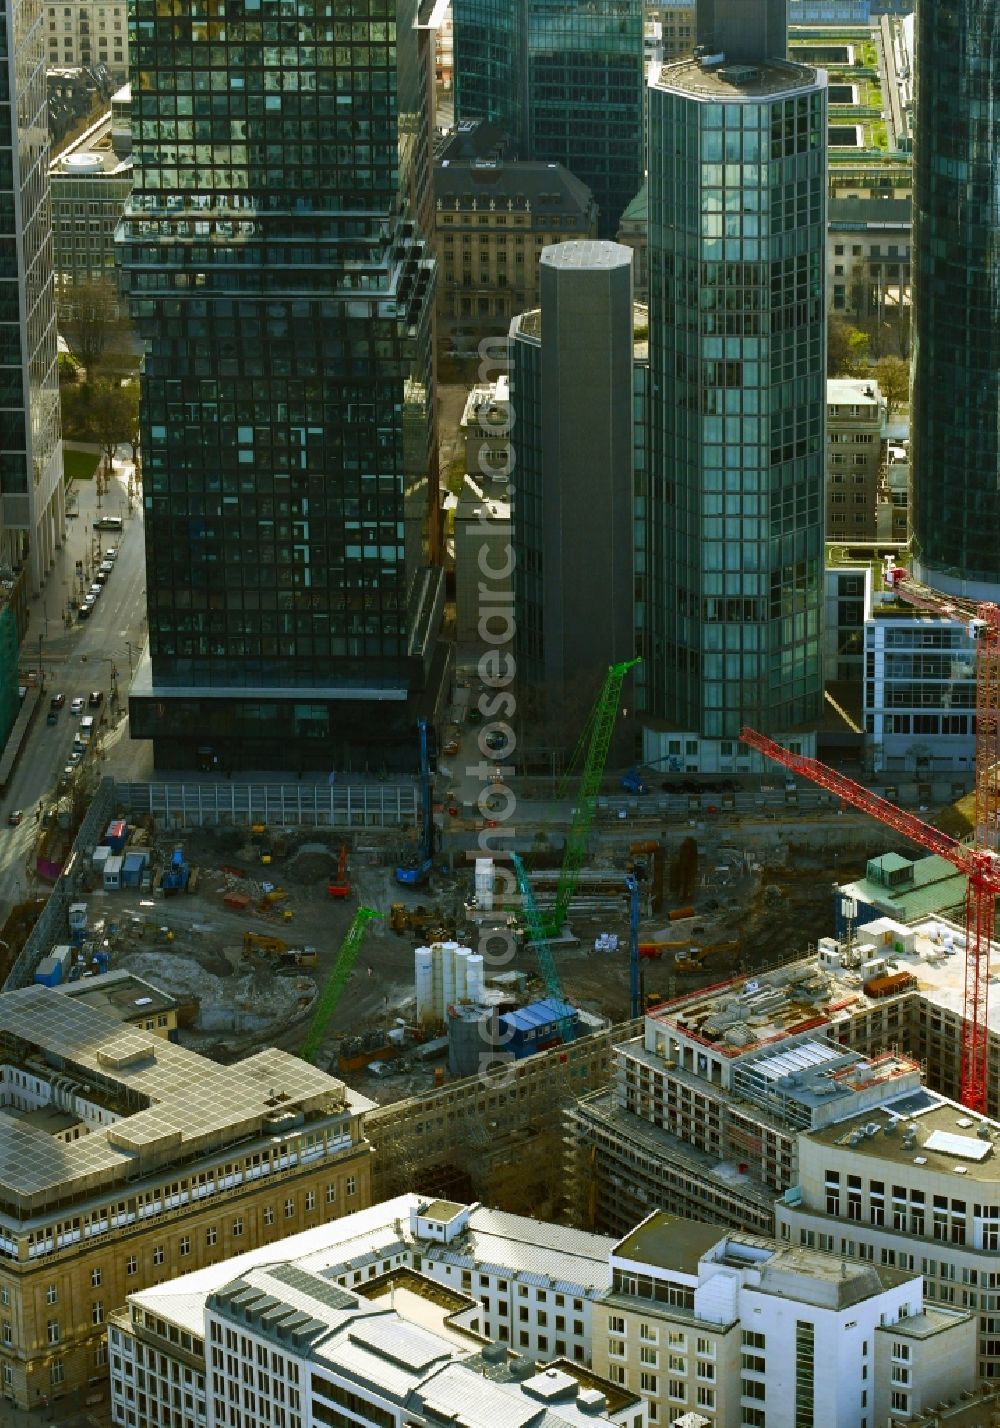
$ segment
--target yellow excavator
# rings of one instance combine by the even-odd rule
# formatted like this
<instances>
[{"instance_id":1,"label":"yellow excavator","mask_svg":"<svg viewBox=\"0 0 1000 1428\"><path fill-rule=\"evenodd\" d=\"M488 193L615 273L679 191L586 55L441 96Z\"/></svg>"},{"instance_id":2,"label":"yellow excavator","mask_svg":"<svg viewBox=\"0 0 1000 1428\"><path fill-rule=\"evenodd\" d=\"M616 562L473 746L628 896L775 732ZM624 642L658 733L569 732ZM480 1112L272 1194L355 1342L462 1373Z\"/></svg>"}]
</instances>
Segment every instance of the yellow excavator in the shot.
<instances>
[{"instance_id":1,"label":"yellow excavator","mask_svg":"<svg viewBox=\"0 0 1000 1428\"><path fill-rule=\"evenodd\" d=\"M715 956L739 951L741 944L739 940L717 941L700 947L692 947L688 954L675 957L674 970L679 973L694 973L703 970L703 964Z\"/></svg>"},{"instance_id":2,"label":"yellow excavator","mask_svg":"<svg viewBox=\"0 0 1000 1428\"><path fill-rule=\"evenodd\" d=\"M279 938L248 931L243 934L243 960L250 960L255 952L265 956L281 956L289 951L289 944Z\"/></svg>"}]
</instances>

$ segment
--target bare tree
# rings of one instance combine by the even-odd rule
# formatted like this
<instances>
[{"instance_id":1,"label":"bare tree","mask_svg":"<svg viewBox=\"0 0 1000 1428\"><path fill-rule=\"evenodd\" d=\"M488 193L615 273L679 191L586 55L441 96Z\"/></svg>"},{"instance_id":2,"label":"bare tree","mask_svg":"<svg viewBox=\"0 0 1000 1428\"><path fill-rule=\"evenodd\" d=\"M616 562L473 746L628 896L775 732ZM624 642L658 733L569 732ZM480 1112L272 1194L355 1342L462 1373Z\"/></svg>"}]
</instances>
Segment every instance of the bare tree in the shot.
<instances>
[{"instance_id":1,"label":"bare tree","mask_svg":"<svg viewBox=\"0 0 1000 1428\"><path fill-rule=\"evenodd\" d=\"M92 378L110 342L118 333L121 327L118 292L111 279L98 279L91 282L76 284L63 290L59 316L59 327L70 348Z\"/></svg>"}]
</instances>

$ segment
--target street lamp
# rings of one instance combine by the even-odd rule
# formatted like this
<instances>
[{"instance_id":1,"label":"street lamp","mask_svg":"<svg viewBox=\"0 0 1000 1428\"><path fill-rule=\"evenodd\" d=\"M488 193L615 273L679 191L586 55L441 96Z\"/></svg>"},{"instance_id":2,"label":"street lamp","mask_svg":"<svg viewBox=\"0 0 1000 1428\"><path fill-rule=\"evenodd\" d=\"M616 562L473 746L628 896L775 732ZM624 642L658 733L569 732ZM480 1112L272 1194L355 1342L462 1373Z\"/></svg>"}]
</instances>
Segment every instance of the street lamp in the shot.
<instances>
[{"instance_id":1,"label":"street lamp","mask_svg":"<svg viewBox=\"0 0 1000 1428\"><path fill-rule=\"evenodd\" d=\"M131 682L133 671L132 646L130 641L126 640L126 644L129 667L129 678Z\"/></svg>"}]
</instances>

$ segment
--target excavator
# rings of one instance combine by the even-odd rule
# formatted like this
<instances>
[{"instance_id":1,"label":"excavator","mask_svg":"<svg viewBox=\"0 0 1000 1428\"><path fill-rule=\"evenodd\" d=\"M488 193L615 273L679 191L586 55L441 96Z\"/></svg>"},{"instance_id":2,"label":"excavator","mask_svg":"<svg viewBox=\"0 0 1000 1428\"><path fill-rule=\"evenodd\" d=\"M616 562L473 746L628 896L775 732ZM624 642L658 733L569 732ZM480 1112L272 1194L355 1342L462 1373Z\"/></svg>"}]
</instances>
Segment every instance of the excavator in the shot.
<instances>
[{"instance_id":1,"label":"excavator","mask_svg":"<svg viewBox=\"0 0 1000 1428\"><path fill-rule=\"evenodd\" d=\"M343 899L349 896L351 889L351 883L347 868L348 849L346 844L340 846L337 874L328 882L327 891L329 897L337 899Z\"/></svg>"},{"instance_id":2,"label":"excavator","mask_svg":"<svg viewBox=\"0 0 1000 1428\"><path fill-rule=\"evenodd\" d=\"M639 958L643 960L660 960L666 951L681 952L690 946L690 939L683 940L660 940L640 942L638 949Z\"/></svg>"},{"instance_id":3,"label":"excavator","mask_svg":"<svg viewBox=\"0 0 1000 1428\"><path fill-rule=\"evenodd\" d=\"M258 933L248 931L243 934L243 960L250 960L255 953L265 956L276 957L286 954L290 949L288 943L279 938Z\"/></svg>"},{"instance_id":4,"label":"excavator","mask_svg":"<svg viewBox=\"0 0 1000 1428\"><path fill-rule=\"evenodd\" d=\"M712 957L739 951L741 944L739 940L717 941L700 947L692 947L688 954L676 956L674 963L674 971L680 973L696 973L703 970L703 964Z\"/></svg>"}]
</instances>

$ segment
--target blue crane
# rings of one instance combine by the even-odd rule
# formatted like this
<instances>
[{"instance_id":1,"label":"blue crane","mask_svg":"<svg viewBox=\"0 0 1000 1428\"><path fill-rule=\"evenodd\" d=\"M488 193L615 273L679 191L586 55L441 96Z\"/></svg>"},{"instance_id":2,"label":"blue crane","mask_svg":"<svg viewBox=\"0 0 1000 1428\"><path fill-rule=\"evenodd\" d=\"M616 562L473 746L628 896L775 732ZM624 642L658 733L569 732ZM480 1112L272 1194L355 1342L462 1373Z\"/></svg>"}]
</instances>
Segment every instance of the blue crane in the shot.
<instances>
[{"instance_id":1,"label":"blue crane","mask_svg":"<svg viewBox=\"0 0 1000 1428\"><path fill-rule=\"evenodd\" d=\"M630 900L629 951L629 970L630 1014L632 1019L639 1017L641 1013L639 950L639 887L638 880L634 873L627 873L625 880Z\"/></svg>"},{"instance_id":2,"label":"blue crane","mask_svg":"<svg viewBox=\"0 0 1000 1428\"><path fill-rule=\"evenodd\" d=\"M419 740L419 755L421 810L421 838L416 854L406 860L396 868L395 876L398 883L405 886L419 886L427 880L432 868L434 845L433 811L428 748L428 722L422 718L417 721Z\"/></svg>"},{"instance_id":3,"label":"blue crane","mask_svg":"<svg viewBox=\"0 0 1000 1428\"><path fill-rule=\"evenodd\" d=\"M559 1037L564 1043L573 1039L573 1019L563 989L559 974L522 860L516 853L510 853L522 898L525 917L542 974L550 999L567 1009L567 1014L559 1020L557 1027Z\"/></svg>"}]
</instances>

